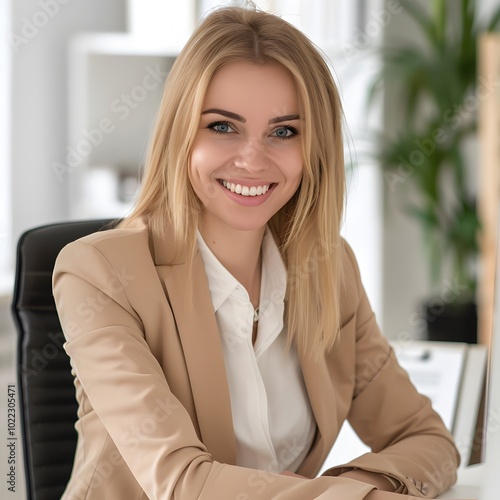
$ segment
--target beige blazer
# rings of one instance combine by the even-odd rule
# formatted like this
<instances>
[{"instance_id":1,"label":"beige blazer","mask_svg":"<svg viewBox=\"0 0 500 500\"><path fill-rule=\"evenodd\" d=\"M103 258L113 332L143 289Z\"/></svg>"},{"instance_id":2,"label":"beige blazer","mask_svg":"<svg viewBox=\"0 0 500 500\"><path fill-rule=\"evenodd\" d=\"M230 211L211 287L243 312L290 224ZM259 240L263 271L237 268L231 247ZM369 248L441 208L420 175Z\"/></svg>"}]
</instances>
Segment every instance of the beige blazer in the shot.
<instances>
[{"instance_id":1,"label":"beige blazer","mask_svg":"<svg viewBox=\"0 0 500 500\"><path fill-rule=\"evenodd\" d=\"M54 274L54 294L75 378L76 395L79 405L77 424L78 442L72 475L63 498L94 500L183 499L228 500L267 499L365 499L374 486L336 476L353 467L386 474L402 482L409 494L431 498L455 482L458 454L451 438L427 399L417 394L379 330L362 286L356 261L347 243L342 249L345 280L341 302L342 327L339 340L331 353L316 361L306 352L299 354L303 375L318 429L313 445L297 473L312 479L320 469L346 417L373 452L356 459L345 468L332 468L326 476L308 480L235 466L236 450L227 382L220 340L202 259L197 255L192 276L192 296L186 296L189 273L183 258L176 258L170 241L153 233L141 220L133 228L115 229L90 235L65 247L57 259Z\"/></svg>"}]
</instances>

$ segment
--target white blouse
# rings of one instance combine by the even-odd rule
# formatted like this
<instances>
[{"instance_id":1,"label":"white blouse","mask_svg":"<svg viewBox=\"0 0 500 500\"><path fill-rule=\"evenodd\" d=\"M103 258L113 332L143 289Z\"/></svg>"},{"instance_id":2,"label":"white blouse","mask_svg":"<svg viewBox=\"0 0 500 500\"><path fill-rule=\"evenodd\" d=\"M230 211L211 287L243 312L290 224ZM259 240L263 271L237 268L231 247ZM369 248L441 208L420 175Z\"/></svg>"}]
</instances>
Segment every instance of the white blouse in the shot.
<instances>
[{"instance_id":1,"label":"white blouse","mask_svg":"<svg viewBox=\"0 0 500 500\"><path fill-rule=\"evenodd\" d=\"M237 447L237 465L274 472L296 471L309 451L316 431L316 425L306 390L296 350L292 348L286 354L286 328L283 323L285 293L286 289L286 270L271 232L267 227L262 244L262 267L258 331L255 344L252 343L254 309L246 290L219 261L208 247L198 231L198 247L204 263L216 318L220 332L231 401L232 415Z\"/></svg>"}]
</instances>

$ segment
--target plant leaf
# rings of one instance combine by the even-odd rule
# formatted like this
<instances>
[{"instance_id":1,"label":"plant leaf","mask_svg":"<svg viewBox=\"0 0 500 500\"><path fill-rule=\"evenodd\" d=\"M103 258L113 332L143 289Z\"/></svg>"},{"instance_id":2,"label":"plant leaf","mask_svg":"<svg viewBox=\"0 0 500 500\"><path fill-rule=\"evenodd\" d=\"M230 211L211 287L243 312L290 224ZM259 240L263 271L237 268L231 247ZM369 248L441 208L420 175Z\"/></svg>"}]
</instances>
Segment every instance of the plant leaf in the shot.
<instances>
[{"instance_id":1,"label":"plant leaf","mask_svg":"<svg viewBox=\"0 0 500 500\"><path fill-rule=\"evenodd\" d=\"M488 23L486 27L486 31L491 32L496 31L499 29L500 25L500 6L495 12L492 17Z\"/></svg>"},{"instance_id":2,"label":"plant leaf","mask_svg":"<svg viewBox=\"0 0 500 500\"><path fill-rule=\"evenodd\" d=\"M415 4L410 1L412 0L400 0L401 5L407 10L412 20L419 26L426 37L431 46L436 46L437 41L436 32L435 26L432 19L425 11Z\"/></svg>"}]
</instances>

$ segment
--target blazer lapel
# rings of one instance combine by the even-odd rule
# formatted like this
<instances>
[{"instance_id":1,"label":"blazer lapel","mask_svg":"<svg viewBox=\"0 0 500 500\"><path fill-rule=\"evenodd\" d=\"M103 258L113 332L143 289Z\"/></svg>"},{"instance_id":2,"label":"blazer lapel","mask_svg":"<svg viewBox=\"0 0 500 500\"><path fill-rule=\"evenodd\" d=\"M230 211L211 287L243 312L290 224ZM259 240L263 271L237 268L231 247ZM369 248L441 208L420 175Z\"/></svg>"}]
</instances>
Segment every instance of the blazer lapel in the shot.
<instances>
[{"instance_id":1,"label":"blazer lapel","mask_svg":"<svg viewBox=\"0 0 500 500\"><path fill-rule=\"evenodd\" d=\"M172 254L172 244L155 233L153 237L153 249L158 272L167 289L183 347L202 439L214 459L222 463L236 464L236 447L227 379L221 343L210 294L206 275L201 257L197 255L194 262L193 277L190 290L187 281L189 274L183 258ZM299 352L299 358L308 395L318 428L318 433L312 448L297 472L310 477L317 474L338 432L338 420L334 398L335 391L325 358L315 359L310 345L303 354Z\"/></svg>"},{"instance_id":2,"label":"blazer lapel","mask_svg":"<svg viewBox=\"0 0 500 500\"><path fill-rule=\"evenodd\" d=\"M202 440L214 459L222 463L236 464L236 444L233 427L231 407L225 365L221 343L203 263L199 254L195 258L190 287L187 281L189 274L186 264L178 261L167 265L166 249L168 245L156 237L154 242L157 270L166 287L183 348L186 364L190 379L192 392Z\"/></svg>"}]
</instances>

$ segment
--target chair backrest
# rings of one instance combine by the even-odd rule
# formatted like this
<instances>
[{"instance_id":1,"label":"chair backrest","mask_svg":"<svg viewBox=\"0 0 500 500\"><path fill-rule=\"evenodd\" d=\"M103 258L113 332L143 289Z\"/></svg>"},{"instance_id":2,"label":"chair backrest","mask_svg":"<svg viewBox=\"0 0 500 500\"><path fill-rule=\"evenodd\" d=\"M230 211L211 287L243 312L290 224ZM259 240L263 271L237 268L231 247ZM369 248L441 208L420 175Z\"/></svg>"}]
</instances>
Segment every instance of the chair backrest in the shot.
<instances>
[{"instance_id":1,"label":"chair backrest","mask_svg":"<svg viewBox=\"0 0 500 500\"><path fill-rule=\"evenodd\" d=\"M17 361L17 370L22 442L25 469L27 500L55 500L60 498L69 479L72 468L77 438L74 426L77 418L77 404L75 398L75 390L68 357L63 348L64 340L52 293L52 276L54 264L59 251L68 243L88 234L111 227L112 220L95 220L91 221L67 222L42 226L26 231L19 239L17 248L15 282L12 306L12 312L18 334Z\"/></svg>"}]
</instances>

